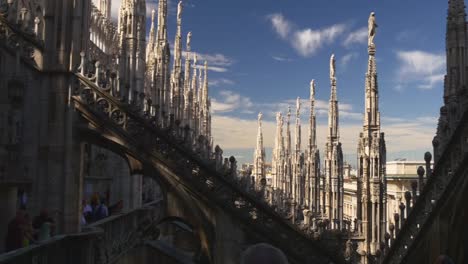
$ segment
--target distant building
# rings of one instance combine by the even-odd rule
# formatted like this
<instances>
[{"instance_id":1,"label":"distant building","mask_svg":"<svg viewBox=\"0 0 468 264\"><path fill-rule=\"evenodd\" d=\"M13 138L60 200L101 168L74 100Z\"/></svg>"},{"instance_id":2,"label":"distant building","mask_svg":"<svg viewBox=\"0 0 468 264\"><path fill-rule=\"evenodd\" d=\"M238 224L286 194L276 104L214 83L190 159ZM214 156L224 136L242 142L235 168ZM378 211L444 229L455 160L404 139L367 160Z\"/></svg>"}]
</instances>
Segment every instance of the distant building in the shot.
<instances>
[{"instance_id":1,"label":"distant building","mask_svg":"<svg viewBox=\"0 0 468 264\"><path fill-rule=\"evenodd\" d=\"M405 192L412 192L412 183L417 181L418 177L417 173L417 169L421 166L425 167L425 161L408 161L405 159L397 159L397 160L386 162L386 181L387 191L386 195L387 205L387 223L389 224L394 223L394 216L396 213L400 214L400 209L399 207L401 203L405 203ZM351 169L351 165L345 165L344 194L344 219L353 221L356 217L357 195L357 184L356 171ZM415 194L419 195L419 191L417 189Z\"/></svg>"}]
</instances>

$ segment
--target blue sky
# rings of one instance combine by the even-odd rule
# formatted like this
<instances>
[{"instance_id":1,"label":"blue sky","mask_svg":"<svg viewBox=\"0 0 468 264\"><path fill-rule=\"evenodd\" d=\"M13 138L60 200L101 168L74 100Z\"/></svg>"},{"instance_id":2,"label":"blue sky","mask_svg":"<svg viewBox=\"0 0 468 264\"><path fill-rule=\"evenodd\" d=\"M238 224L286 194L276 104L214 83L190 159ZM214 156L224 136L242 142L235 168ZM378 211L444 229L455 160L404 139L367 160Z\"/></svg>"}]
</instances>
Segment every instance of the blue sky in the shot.
<instances>
[{"instance_id":1,"label":"blue sky","mask_svg":"<svg viewBox=\"0 0 468 264\"><path fill-rule=\"evenodd\" d=\"M338 95L340 103L340 131L346 159L354 163L359 133L362 129L362 115L364 100L364 80L367 64L367 20L370 12L375 11L379 27L375 41L377 48L377 64L379 83L382 130L386 133L388 160L399 157L411 159L422 159L425 150L432 150L431 142L436 129L439 108L442 104L443 78L445 71L445 28L447 1L433 0L392 1L360 0L351 1L339 0L290 1L282 0L237 0L233 1L217 0L189 0L184 3L182 32L193 31L192 48L198 52L208 61L211 68L209 74L213 113L213 133L216 143L223 148L225 155L235 155L240 162L251 162L256 141L257 115L260 110L264 113L264 139L267 150L267 161L271 159L269 148L273 147L275 126L275 111L286 111L289 103L293 108L295 97L308 100L310 79L315 79L317 84L318 140L319 148L323 149L326 137L328 102L330 94L329 75L329 59L332 52L336 56ZM172 43L175 31L175 15L176 1L172 0L170 4L169 35ZM308 109L304 105L301 118L303 125L303 149L307 138ZM153 1L147 1L148 13L157 6ZM114 16L121 1L113 1Z\"/></svg>"}]
</instances>

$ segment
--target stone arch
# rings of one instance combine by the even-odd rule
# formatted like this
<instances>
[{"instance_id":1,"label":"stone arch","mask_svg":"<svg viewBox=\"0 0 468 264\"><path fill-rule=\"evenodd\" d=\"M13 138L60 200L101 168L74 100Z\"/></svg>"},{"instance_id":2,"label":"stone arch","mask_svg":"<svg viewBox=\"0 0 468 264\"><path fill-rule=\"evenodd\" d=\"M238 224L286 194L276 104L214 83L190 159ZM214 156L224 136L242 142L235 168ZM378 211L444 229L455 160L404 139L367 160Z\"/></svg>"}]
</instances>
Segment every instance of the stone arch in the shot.
<instances>
[{"instance_id":1,"label":"stone arch","mask_svg":"<svg viewBox=\"0 0 468 264\"><path fill-rule=\"evenodd\" d=\"M138 158L138 153L130 148L117 136L110 134L91 124L84 126L82 125L77 127L80 140L94 144L103 147L124 158L127 162L132 172L147 174L157 181L161 188L163 195L163 208L167 217L177 217L181 219L191 219L191 226L195 227L196 233L201 245L200 250L194 259L203 260L203 263L213 263L213 257L215 238L215 213L203 199L202 197L197 197L189 190L181 184L169 179L174 179L172 171L156 168L151 164L146 163Z\"/></svg>"},{"instance_id":2,"label":"stone arch","mask_svg":"<svg viewBox=\"0 0 468 264\"><path fill-rule=\"evenodd\" d=\"M162 218L156 225L160 231L160 235L158 240L168 239L168 236L171 236L172 241L172 246L178 249L186 252L190 254L194 257L201 255L201 242L197 233L196 227L182 218L174 216L167 216L169 217Z\"/></svg>"}]
</instances>

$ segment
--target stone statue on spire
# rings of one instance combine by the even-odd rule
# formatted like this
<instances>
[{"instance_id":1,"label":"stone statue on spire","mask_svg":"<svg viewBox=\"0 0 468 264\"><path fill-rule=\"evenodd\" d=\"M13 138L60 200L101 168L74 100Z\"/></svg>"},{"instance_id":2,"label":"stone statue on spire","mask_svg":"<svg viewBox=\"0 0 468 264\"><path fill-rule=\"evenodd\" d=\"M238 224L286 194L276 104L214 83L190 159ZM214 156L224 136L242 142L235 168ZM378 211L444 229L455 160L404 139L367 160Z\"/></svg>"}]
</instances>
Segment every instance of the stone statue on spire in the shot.
<instances>
[{"instance_id":1,"label":"stone statue on spire","mask_svg":"<svg viewBox=\"0 0 468 264\"><path fill-rule=\"evenodd\" d=\"M187 48L188 50L191 46L191 42L192 34L191 32L188 32L187 37Z\"/></svg>"},{"instance_id":2,"label":"stone statue on spire","mask_svg":"<svg viewBox=\"0 0 468 264\"><path fill-rule=\"evenodd\" d=\"M374 12L371 12L368 22L368 45L369 47L374 45L374 40L376 32L376 28L378 27L376 23L375 14Z\"/></svg>"},{"instance_id":3,"label":"stone statue on spire","mask_svg":"<svg viewBox=\"0 0 468 264\"><path fill-rule=\"evenodd\" d=\"M181 20L182 10L182 1L179 1L178 5L177 14L177 20Z\"/></svg>"},{"instance_id":4,"label":"stone statue on spire","mask_svg":"<svg viewBox=\"0 0 468 264\"><path fill-rule=\"evenodd\" d=\"M262 112L259 112L258 117L258 121L260 127L262 124L262 119L263 115Z\"/></svg>"},{"instance_id":5,"label":"stone statue on spire","mask_svg":"<svg viewBox=\"0 0 468 264\"><path fill-rule=\"evenodd\" d=\"M299 116L300 108L301 106L300 97L297 97L296 102L296 116Z\"/></svg>"},{"instance_id":6,"label":"stone statue on spire","mask_svg":"<svg viewBox=\"0 0 468 264\"><path fill-rule=\"evenodd\" d=\"M335 56L336 55L332 54L330 60L330 79L334 79L335 77Z\"/></svg>"}]
</instances>

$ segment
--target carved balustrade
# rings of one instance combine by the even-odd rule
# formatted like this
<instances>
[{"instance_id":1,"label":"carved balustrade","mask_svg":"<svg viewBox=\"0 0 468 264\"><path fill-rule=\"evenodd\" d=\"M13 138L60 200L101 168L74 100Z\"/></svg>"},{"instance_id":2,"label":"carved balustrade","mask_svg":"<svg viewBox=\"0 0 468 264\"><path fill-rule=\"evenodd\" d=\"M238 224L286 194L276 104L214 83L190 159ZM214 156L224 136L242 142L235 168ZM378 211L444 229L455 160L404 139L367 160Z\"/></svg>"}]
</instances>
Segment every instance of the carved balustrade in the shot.
<instances>
[{"instance_id":1,"label":"carved balustrade","mask_svg":"<svg viewBox=\"0 0 468 264\"><path fill-rule=\"evenodd\" d=\"M43 242L3 254L0 254L0 263L3 264L59 264L68 263L72 264L93 263L93 257L95 248L94 246L98 239L100 233L96 231L90 231L77 234L63 235L56 236Z\"/></svg>"},{"instance_id":2,"label":"carved balustrade","mask_svg":"<svg viewBox=\"0 0 468 264\"><path fill-rule=\"evenodd\" d=\"M132 249L139 245L143 245L146 239L151 240L157 237L158 233L155 225L162 215L161 205L161 201L157 201L146 204L140 208L125 213L111 216L102 220L86 226L81 233L55 236L50 239L44 241L36 244L0 255L0 264L61 264L65 263L76 264L88 264L111 263Z\"/></svg>"},{"instance_id":3,"label":"carved balustrade","mask_svg":"<svg viewBox=\"0 0 468 264\"><path fill-rule=\"evenodd\" d=\"M119 36L118 32L117 27L114 22L104 16L98 8L93 4L91 4L90 34L89 49L88 51L89 55L89 60L95 61L99 61L108 69L117 70L117 57L118 52Z\"/></svg>"},{"instance_id":4,"label":"carved balustrade","mask_svg":"<svg viewBox=\"0 0 468 264\"><path fill-rule=\"evenodd\" d=\"M43 42L38 34L26 30L22 28L20 24L14 23L9 20L7 14L12 13L11 8L9 8L10 12L4 13L0 13L0 45L12 54L16 54L18 62L17 63L19 66L19 59L21 59L33 66L39 66L42 62Z\"/></svg>"},{"instance_id":5,"label":"carved balustrade","mask_svg":"<svg viewBox=\"0 0 468 264\"><path fill-rule=\"evenodd\" d=\"M134 210L126 213L114 215L86 226L84 230L97 231L101 234L96 242L95 263L112 263L124 255L130 250L134 248L138 245L142 245L145 240L152 240L157 239L158 231L155 224L162 218L163 214L161 201L154 201Z\"/></svg>"},{"instance_id":6,"label":"carved balustrade","mask_svg":"<svg viewBox=\"0 0 468 264\"><path fill-rule=\"evenodd\" d=\"M305 234L296 226L289 223L263 200L259 200L257 196L240 188L237 179L216 171L216 163L199 157L206 157L195 152L180 134L174 126L166 128L160 128L157 118L144 109L141 103L128 104L111 95L114 87L110 86L99 87L100 77L98 72L95 74L86 76L77 72L78 82L73 97L76 109L87 119L91 122L99 123L104 128L112 130L113 134L119 135L131 154L156 166L162 166L167 168L177 176L177 181L182 180L184 185L204 196L244 223L246 228L262 235L285 250L289 256L301 262L315 259L318 263L328 263L331 259L336 263L343 263L342 259L337 254L332 254L312 239L311 235Z\"/></svg>"},{"instance_id":7,"label":"carved balustrade","mask_svg":"<svg viewBox=\"0 0 468 264\"><path fill-rule=\"evenodd\" d=\"M0 17L1 17L9 22L9 24L14 25L18 29L30 36L33 36L39 40L43 40L43 9L41 5L39 0L22 1L14 0L5 0L0 2Z\"/></svg>"},{"instance_id":8,"label":"carved balustrade","mask_svg":"<svg viewBox=\"0 0 468 264\"><path fill-rule=\"evenodd\" d=\"M468 111L466 111L453 134L444 151L435 165L433 172L430 168L430 153L425 155L426 167L426 176L423 180L424 169L420 168L417 173L420 175L418 184L425 185L418 197L414 197L416 200L402 226L400 231L396 225L396 238L392 241L392 245L385 258L383 263L404 263L404 259L415 243L420 237L430 226L434 218L440 210L440 205L452 190L448 186L455 186L457 181L462 178L465 171L465 167L468 161L468 142L466 138L468 134ZM411 198L409 192L406 197Z\"/></svg>"}]
</instances>

